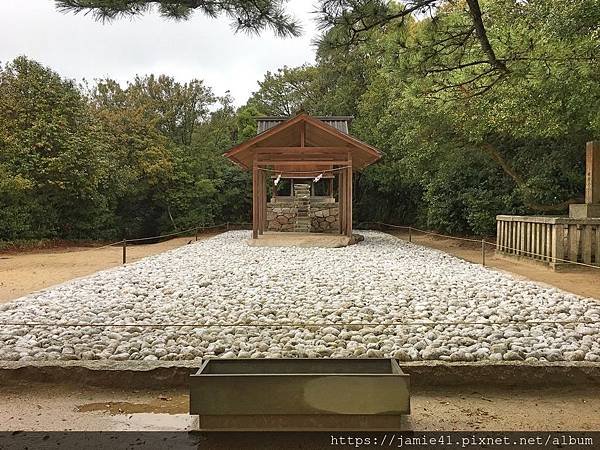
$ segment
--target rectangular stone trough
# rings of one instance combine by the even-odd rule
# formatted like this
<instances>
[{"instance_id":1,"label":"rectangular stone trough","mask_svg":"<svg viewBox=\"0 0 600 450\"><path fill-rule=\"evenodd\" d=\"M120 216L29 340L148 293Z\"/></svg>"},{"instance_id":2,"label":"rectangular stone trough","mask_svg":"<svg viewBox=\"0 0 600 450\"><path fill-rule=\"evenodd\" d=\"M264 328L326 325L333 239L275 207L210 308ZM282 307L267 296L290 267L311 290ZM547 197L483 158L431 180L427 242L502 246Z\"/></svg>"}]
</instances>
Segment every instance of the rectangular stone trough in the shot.
<instances>
[{"instance_id":1,"label":"rectangular stone trough","mask_svg":"<svg viewBox=\"0 0 600 450\"><path fill-rule=\"evenodd\" d=\"M199 415L199 429L211 431L328 430L402 430L402 416L410 413L410 375L404 374L395 359L212 359L204 362L199 370L190 377L190 414Z\"/></svg>"}]
</instances>

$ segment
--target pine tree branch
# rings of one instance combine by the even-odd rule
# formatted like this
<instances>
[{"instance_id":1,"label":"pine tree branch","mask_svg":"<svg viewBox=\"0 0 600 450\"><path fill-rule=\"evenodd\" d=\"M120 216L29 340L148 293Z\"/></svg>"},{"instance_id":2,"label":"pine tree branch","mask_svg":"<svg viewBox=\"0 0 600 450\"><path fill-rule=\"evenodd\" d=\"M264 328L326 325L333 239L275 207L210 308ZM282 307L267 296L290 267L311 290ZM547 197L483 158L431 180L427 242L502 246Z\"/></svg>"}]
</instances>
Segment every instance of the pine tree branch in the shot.
<instances>
[{"instance_id":1,"label":"pine tree branch","mask_svg":"<svg viewBox=\"0 0 600 450\"><path fill-rule=\"evenodd\" d=\"M145 14L156 7L163 17L179 20L187 20L194 11L200 11L209 17L214 18L224 15L232 19L232 25L236 32L241 31L253 33L258 33L268 28L281 37L299 36L303 30L294 17L287 13L284 6L285 0L56 0L57 8L63 12L91 14L97 21L110 21L118 18Z\"/></svg>"},{"instance_id":2,"label":"pine tree branch","mask_svg":"<svg viewBox=\"0 0 600 450\"><path fill-rule=\"evenodd\" d=\"M483 21L481 9L478 0L466 0L469 7L469 11L472 18L475 29L475 32L483 51L488 58L490 65L504 73L508 73L509 71L505 63L497 58L488 38L486 30Z\"/></svg>"}]
</instances>

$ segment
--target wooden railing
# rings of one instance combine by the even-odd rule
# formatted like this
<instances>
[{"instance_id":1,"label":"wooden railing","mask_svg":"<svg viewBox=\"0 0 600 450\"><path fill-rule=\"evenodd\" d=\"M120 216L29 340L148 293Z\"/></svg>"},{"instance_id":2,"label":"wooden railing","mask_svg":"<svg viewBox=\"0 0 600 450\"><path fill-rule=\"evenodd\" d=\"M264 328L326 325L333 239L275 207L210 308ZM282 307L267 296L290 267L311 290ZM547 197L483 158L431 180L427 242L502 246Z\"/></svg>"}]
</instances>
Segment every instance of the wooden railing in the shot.
<instances>
[{"instance_id":1,"label":"wooden railing","mask_svg":"<svg viewBox=\"0 0 600 450\"><path fill-rule=\"evenodd\" d=\"M497 218L497 252L502 255L508 255L541 261L548 264L553 268L571 262L577 262L592 265L600 265L600 218L588 219L575 219L567 217L547 216L522 216L500 215Z\"/></svg>"}]
</instances>

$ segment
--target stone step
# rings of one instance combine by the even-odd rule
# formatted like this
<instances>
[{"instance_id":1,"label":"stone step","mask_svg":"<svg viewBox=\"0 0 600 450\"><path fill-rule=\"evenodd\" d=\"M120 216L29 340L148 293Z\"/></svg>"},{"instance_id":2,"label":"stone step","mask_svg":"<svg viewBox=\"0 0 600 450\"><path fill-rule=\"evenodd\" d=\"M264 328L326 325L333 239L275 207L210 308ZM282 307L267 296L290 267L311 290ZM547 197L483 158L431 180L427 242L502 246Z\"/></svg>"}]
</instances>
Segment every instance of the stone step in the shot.
<instances>
[{"instance_id":1,"label":"stone step","mask_svg":"<svg viewBox=\"0 0 600 450\"><path fill-rule=\"evenodd\" d=\"M310 217L310 194L311 188L309 184L294 184L294 206L296 210L296 218L294 227L294 231L299 232L311 232L311 225L312 221Z\"/></svg>"}]
</instances>

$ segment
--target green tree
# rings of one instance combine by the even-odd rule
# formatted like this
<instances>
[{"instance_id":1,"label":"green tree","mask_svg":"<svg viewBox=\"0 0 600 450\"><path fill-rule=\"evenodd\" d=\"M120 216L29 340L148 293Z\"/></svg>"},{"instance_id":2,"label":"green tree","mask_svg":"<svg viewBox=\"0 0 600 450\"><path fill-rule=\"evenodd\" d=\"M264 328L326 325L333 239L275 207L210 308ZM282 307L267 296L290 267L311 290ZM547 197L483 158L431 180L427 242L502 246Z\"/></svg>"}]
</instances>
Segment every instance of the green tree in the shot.
<instances>
[{"instance_id":1,"label":"green tree","mask_svg":"<svg viewBox=\"0 0 600 450\"><path fill-rule=\"evenodd\" d=\"M85 99L72 81L61 79L58 74L24 57L20 57L0 69L0 167L8 176L3 180L2 188L6 193L3 199L9 219L5 215L0 232L0 239L19 237L88 237L101 235L110 218L104 195L103 186L108 174L102 155L105 149L99 136L99 130L92 116Z\"/></svg>"}]
</instances>

